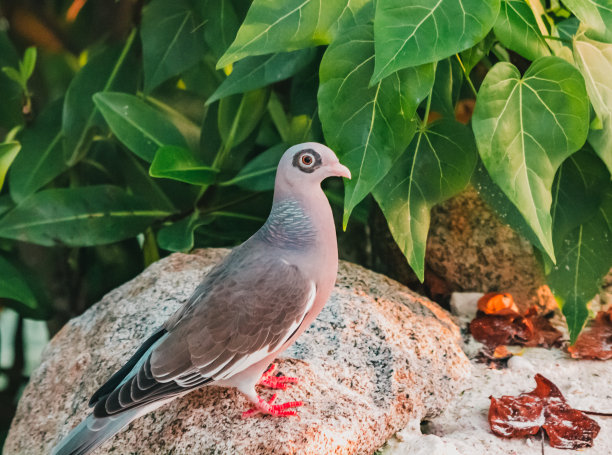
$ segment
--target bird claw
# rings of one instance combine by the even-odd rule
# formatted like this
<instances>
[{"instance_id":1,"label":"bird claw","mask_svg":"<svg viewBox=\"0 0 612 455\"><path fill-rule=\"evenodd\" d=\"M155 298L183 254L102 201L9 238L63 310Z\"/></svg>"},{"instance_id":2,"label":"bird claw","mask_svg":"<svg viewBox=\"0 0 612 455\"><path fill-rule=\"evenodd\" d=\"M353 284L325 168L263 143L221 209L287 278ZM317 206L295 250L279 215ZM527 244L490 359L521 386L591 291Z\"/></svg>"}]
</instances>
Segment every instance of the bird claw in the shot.
<instances>
[{"instance_id":1,"label":"bird claw","mask_svg":"<svg viewBox=\"0 0 612 455\"><path fill-rule=\"evenodd\" d=\"M292 408L304 405L302 401L295 401L278 404L273 404L277 397L275 393L267 402L262 398L258 396L258 404L254 407L242 413L242 418L244 419L259 414L259 413L271 415L277 417L298 416L297 411L289 409Z\"/></svg>"},{"instance_id":2,"label":"bird claw","mask_svg":"<svg viewBox=\"0 0 612 455\"><path fill-rule=\"evenodd\" d=\"M297 384L300 380L296 377L276 376L272 375L276 368L276 364L272 363L268 369L263 373L262 377L258 381L257 385L262 385L274 389L286 390L289 384Z\"/></svg>"}]
</instances>

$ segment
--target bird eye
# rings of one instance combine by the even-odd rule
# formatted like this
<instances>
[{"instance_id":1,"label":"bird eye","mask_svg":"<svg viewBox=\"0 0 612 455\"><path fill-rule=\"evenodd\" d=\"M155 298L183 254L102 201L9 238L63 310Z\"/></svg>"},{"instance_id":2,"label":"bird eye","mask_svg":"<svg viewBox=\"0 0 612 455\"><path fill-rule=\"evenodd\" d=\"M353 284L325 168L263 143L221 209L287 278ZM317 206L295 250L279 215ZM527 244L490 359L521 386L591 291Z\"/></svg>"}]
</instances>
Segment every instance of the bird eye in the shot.
<instances>
[{"instance_id":1,"label":"bird eye","mask_svg":"<svg viewBox=\"0 0 612 455\"><path fill-rule=\"evenodd\" d=\"M307 166L311 166L314 162L314 157L310 154L307 153L301 156L301 161L303 165Z\"/></svg>"}]
</instances>

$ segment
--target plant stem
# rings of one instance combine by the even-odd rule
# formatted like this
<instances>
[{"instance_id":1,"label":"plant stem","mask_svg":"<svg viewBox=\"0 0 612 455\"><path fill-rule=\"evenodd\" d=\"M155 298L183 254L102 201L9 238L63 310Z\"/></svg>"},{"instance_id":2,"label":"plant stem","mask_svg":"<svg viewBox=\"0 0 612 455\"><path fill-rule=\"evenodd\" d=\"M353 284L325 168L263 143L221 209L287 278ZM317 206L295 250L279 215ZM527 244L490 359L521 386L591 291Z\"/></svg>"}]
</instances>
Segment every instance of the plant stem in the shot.
<instances>
[{"instance_id":1,"label":"plant stem","mask_svg":"<svg viewBox=\"0 0 612 455\"><path fill-rule=\"evenodd\" d=\"M475 97L477 97L478 94L476 89L472 82L459 54L456 54L456 57L462 69L464 75Z\"/></svg>"}]
</instances>

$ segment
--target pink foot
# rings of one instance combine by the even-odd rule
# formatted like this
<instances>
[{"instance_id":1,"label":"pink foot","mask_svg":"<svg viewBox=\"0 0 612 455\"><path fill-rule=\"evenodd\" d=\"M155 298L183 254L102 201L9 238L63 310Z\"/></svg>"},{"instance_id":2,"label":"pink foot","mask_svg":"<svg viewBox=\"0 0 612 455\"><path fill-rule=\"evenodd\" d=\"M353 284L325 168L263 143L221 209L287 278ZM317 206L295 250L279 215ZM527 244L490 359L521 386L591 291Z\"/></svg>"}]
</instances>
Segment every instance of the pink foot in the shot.
<instances>
[{"instance_id":1,"label":"pink foot","mask_svg":"<svg viewBox=\"0 0 612 455\"><path fill-rule=\"evenodd\" d=\"M263 374L259 381L258 381L257 385L262 385L273 389L277 389L286 390L289 385L298 383L299 379L295 377L277 376L272 375L276 368L276 364L273 363Z\"/></svg>"},{"instance_id":2,"label":"pink foot","mask_svg":"<svg viewBox=\"0 0 612 455\"><path fill-rule=\"evenodd\" d=\"M279 404L273 404L278 394L274 394L267 402L262 398L258 396L258 404L254 407L242 413L242 418L244 419L259 414L259 413L266 414L278 417L297 416L297 411L288 409L304 405L302 401L296 401Z\"/></svg>"}]
</instances>

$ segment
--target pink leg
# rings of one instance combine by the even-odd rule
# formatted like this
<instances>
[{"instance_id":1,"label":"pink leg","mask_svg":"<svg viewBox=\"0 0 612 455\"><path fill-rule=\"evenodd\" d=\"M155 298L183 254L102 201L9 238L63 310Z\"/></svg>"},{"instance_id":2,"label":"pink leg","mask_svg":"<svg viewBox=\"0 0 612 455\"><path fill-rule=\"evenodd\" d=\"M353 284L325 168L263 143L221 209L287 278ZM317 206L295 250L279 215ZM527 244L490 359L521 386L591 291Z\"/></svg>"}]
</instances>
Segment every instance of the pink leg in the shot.
<instances>
[{"instance_id":1,"label":"pink leg","mask_svg":"<svg viewBox=\"0 0 612 455\"><path fill-rule=\"evenodd\" d=\"M260 413L267 414L278 417L297 416L297 411L288 409L304 405L302 401L296 401L279 404L273 404L278 395L275 394L267 401L257 395L258 402L255 407L242 413L242 418L244 419L256 415Z\"/></svg>"},{"instance_id":2,"label":"pink leg","mask_svg":"<svg viewBox=\"0 0 612 455\"><path fill-rule=\"evenodd\" d=\"M277 389L286 390L288 385L298 383L299 379L295 377L275 376L272 375L276 368L276 364L272 363L270 367L264 373L256 385L262 385L273 389Z\"/></svg>"}]
</instances>

